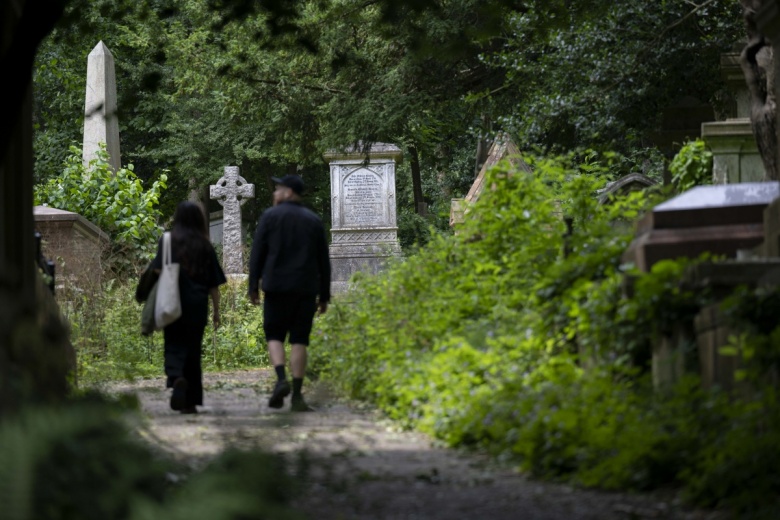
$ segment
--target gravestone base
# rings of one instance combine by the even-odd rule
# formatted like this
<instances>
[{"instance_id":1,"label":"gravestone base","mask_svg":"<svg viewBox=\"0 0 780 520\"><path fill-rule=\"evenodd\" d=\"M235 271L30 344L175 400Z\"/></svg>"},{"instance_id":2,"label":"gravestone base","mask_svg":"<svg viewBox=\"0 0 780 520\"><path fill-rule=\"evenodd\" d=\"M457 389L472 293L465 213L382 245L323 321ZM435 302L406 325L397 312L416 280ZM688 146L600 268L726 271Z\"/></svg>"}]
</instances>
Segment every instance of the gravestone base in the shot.
<instances>
[{"instance_id":1,"label":"gravestone base","mask_svg":"<svg viewBox=\"0 0 780 520\"><path fill-rule=\"evenodd\" d=\"M401 255L401 249L398 241L396 228L373 228L369 230L332 230L333 239L329 251L331 266L331 290L333 294L343 294L348 292L351 278L354 274L361 272L370 275L377 274L382 270L388 259Z\"/></svg>"}]
</instances>

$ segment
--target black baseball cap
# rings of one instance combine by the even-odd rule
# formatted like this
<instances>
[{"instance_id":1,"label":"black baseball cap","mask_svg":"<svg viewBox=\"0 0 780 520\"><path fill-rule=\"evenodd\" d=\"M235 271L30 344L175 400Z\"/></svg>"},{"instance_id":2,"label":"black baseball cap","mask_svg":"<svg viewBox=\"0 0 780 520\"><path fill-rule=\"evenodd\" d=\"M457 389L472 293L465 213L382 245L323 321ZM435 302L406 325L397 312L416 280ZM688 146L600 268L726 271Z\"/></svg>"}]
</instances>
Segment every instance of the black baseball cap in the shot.
<instances>
[{"instance_id":1,"label":"black baseball cap","mask_svg":"<svg viewBox=\"0 0 780 520\"><path fill-rule=\"evenodd\" d=\"M302 195L304 191L304 185L303 181L300 176L292 174L288 174L281 178L273 177L270 179L277 184L291 188L297 195Z\"/></svg>"}]
</instances>

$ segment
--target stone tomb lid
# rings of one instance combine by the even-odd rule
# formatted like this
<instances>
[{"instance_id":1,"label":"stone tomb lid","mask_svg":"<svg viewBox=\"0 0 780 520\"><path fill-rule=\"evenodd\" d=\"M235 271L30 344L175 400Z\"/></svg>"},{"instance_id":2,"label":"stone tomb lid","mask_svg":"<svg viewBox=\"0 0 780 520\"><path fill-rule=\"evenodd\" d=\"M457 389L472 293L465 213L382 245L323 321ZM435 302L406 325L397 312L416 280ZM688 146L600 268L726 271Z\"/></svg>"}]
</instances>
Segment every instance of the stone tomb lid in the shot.
<instances>
[{"instance_id":1,"label":"stone tomb lid","mask_svg":"<svg viewBox=\"0 0 780 520\"><path fill-rule=\"evenodd\" d=\"M695 187L655 207L637 226L640 233L656 229L673 229L724 225L729 224L746 224L763 223L763 209L780 196L780 181L772 181L700 186Z\"/></svg>"},{"instance_id":2,"label":"stone tomb lid","mask_svg":"<svg viewBox=\"0 0 780 520\"><path fill-rule=\"evenodd\" d=\"M34 215L34 221L39 222L70 222L76 227L80 229L86 235L96 240L109 240L109 236L97 226L79 214L72 212L44 206L35 206L33 211Z\"/></svg>"}]
</instances>

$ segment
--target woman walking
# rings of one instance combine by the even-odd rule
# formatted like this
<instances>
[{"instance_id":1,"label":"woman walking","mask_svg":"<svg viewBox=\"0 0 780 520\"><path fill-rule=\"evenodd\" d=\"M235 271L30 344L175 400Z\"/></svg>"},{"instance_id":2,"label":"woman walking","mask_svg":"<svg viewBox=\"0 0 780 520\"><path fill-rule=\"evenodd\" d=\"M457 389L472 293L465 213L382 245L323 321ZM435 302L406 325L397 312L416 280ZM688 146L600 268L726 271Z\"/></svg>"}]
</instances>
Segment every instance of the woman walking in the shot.
<instances>
[{"instance_id":1,"label":"woman walking","mask_svg":"<svg viewBox=\"0 0 780 520\"><path fill-rule=\"evenodd\" d=\"M198 204L185 200L177 206L171 231L171 252L172 262L179 263L179 284L182 312L181 317L164 328L164 360L167 379L166 387L173 389L169 407L184 414L198 413L196 406L203 405L202 370L201 366L202 342L208 317L208 300L211 299L213 311L212 315L213 325L216 330L220 323L219 302L219 286L227 282L208 235L204 215ZM162 238L160 239L156 256L149 267L158 272L163 268Z\"/></svg>"}]
</instances>

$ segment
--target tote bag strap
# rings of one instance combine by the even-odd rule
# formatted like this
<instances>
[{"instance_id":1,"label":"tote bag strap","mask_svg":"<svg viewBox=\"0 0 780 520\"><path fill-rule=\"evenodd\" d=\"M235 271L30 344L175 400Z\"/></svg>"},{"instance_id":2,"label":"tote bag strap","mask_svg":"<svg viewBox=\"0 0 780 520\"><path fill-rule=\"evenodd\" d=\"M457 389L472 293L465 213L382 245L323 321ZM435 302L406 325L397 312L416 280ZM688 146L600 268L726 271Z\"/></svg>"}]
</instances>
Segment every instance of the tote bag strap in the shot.
<instances>
[{"instance_id":1,"label":"tote bag strap","mask_svg":"<svg viewBox=\"0 0 780 520\"><path fill-rule=\"evenodd\" d=\"M163 265L169 265L172 263L171 254L172 256L171 249L171 239L170 232L165 232L163 238Z\"/></svg>"}]
</instances>

